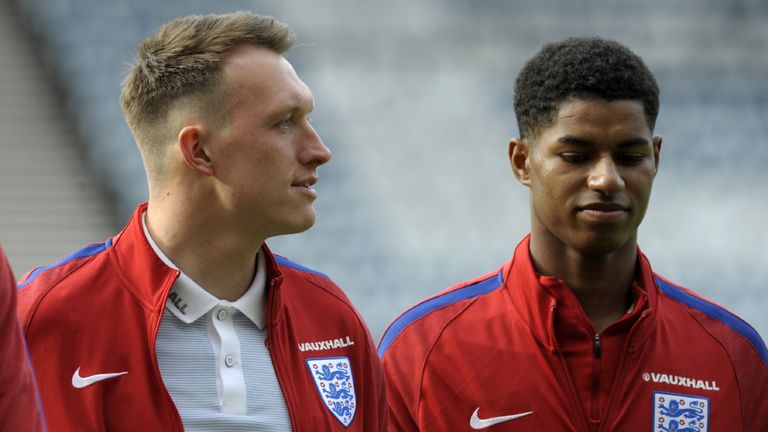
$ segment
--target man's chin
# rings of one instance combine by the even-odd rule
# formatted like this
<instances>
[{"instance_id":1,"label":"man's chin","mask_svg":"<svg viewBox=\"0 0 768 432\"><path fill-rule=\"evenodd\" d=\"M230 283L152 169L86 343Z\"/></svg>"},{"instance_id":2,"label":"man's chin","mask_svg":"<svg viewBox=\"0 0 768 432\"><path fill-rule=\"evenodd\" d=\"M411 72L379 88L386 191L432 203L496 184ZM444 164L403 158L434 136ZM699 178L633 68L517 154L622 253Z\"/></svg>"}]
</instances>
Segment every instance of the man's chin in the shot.
<instances>
[{"instance_id":1,"label":"man's chin","mask_svg":"<svg viewBox=\"0 0 768 432\"><path fill-rule=\"evenodd\" d=\"M609 255L619 251L627 247L631 243L631 247L635 248L633 237L627 238L614 236L600 235L584 239L581 243L580 247L578 248L583 255L596 257Z\"/></svg>"},{"instance_id":2,"label":"man's chin","mask_svg":"<svg viewBox=\"0 0 768 432\"><path fill-rule=\"evenodd\" d=\"M297 234L306 231L312 227L313 227L316 221L316 217L314 211L304 217L289 221L285 221L279 232L275 233L274 236L288 235L293 234Z\"/></svg>"}]
</instances>

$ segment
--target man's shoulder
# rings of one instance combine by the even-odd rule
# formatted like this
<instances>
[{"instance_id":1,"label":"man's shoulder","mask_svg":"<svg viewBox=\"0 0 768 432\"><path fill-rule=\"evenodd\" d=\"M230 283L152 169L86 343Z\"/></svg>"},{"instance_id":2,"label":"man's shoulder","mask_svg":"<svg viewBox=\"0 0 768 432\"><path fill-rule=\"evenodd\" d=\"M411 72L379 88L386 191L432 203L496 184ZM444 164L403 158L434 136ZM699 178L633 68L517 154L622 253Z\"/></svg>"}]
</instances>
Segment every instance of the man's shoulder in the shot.
<instances>
[{"instance_id":1,"label":"man's shoulder","mask_svg":"<svg viewBox=\"0 0 768 432\"><path fill-rule=\"evenodd\" d=\"M503 270L498 270L479 277L454 285L426 299L405 311L393 321L383 335L379 344L379 355L383 358L388 351L402 338L408 338L406 345L412 349L415 345L426 348L434 344L447 325L458 321L467 322L473 322L486 319L485 313L475 313L469 308L477 299L497 292L504 284Z\"/></svg>"},{"instance_id":2,"label":"man's shoulder","mask_svg":"<svg viewBox=\"0 0 768 432\"><path fill-rule=\"evenodd\" d=\"M284 277L284 283L287 283L287 287L298 295L309 299L313 299L313 290L316 293L324 293L337 300L345 304L351 305L351 302L344 292L328 275L322 272L295 262L281 255L273 254L276 265Z\"/></svg>"},{"instance_id":3,"label":"man's shoulder","mask_svg":"<svg viewBox=\"0 0 768 432\"><path fill-rule=\"evenodd\" d=\"M53 291L64 289L68 291L68 295L79 286L84 287L81 277L87 278L91 274L104 273L94 269L90 274L88 269L107 262L101 259L105 253L112 245L111 237L104 242L91 244L73 252L54 264L33 269L23 276L19 282L18 300L17 307L18 313L22 320L26 321L40 302Z\"/></svg>"},{"instance_id":4,"label":"man's shoulder","mask_svg":"<svg viewBox=\"0 0 768 432\"><path fill-rule=\"evenodd\" d=\"M667 304L679 307L687 311L689 316L693 318L701 328L720 343L732 357L743 358L745 354L762 362L763 366L768 367L768 350L763 340L757 331L749 324L736 314L714 301L669 280L657 274L655 280L660 292L660 298ZM680 314L668 314L663 317L672 320L681 319Z\"/></svg>"},{"instance_id":5,"label":"man's shoulder","mask_svg":"<svg viewBox=\"0 0 768 432\"><path fill-rule=\"evenodd\" d=\"M300 264L293 261L284 256L277 254L273 254L276 263L281 270L282 271L287 270L290 272L307 277L324 279L332 282L327 275L319 271Z\"/></svg>"},{"instance_id":6,"label":"man's shoulder","mask_svg":"<svg viewBox=\"0 0 768 432\"><path fill-rule=\"evenodd\" d=\"M343 290L328 276L324 273L297 263L274 253L274 258L279 270L283 276L283 280L280 286L282 307L295 311L292 320L294 324L303 328L312 328L318 331L325 329L344 329L351 331L350 335L357 340L366 340L358 347L367 347L373 352L373 343L367 326L362 316Z\"/></svg>"},{"instance_id":7,"label":"man's shoulder","mask_svg":"<svg viewBox=\"0 0 768 432\"><path fill-rule=\"evenodd\" d=\"M293 281L299 280L308 282L325 290L336 291L342 291L329 276L322 272L298 263L281 255L273 254L274 259L277 266L284 278Z\"/></svg>"}]
</instances>

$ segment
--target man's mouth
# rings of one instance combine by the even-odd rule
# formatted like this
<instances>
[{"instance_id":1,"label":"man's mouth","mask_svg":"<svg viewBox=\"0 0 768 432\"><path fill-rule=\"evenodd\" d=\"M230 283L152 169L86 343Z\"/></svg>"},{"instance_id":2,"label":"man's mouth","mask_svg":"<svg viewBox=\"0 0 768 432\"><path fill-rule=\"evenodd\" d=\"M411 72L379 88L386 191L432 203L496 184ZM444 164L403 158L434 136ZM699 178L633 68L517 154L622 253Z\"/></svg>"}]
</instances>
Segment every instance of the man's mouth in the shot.
<instances>
[{"instance_id":1,"label":"man's mouth","mask_svg":"<svg viewBox=\"0 0 768 432\"><path fill-rule=\"evenodd\" d=\"M577 207L577 210L582 211L590 211L607 212L624 211L628 211L629 207L616 203L591 203L586 205Z\"/></svg>"},{"instance_id":2,"label":"man's mouth","mask_svg":"<svg viewBox=\"0 0 768 432\"><path fill-rule=\"evenodd\" d=\"M591 219L603 222L609 222L621 219L629 212L629 207L616 203L591 203L586 205L577 207L577 212L583 214Z\"/></svg>"},{"instance_id":3,"label":"man's mouth","mask_svg":"<svg viewBox=\"0 0 768 432\"><path fill-rule=\"evenodd\" d=\"M314 176L303 179L301 179L293 183L291 186L296 187L301 187L309 189L317 182L317 177Z\"/></svg>"},{"instance_id":4,"label":"man's mouth","mask_svg":"<svg viewBox=\"0 0 768 432\"><path fill-rule=\"evenodd\" d=\"M305 177L307 178L300 179L291 184L291 187L296 188L301 191L307 194L313 198L317 198L317 192L311 187L316 184L317 180L317 176Z\"/></svg>"}]
</instances>

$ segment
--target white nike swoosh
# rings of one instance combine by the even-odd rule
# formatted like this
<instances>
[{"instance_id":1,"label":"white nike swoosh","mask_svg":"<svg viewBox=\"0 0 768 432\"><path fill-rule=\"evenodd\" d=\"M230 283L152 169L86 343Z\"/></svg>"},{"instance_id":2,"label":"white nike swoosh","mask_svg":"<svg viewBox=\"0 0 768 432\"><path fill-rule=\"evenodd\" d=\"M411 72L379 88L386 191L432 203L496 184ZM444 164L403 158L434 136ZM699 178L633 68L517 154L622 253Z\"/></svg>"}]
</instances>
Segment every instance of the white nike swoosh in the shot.
<instances>
[{"instance_id":1,"label":"white nike swoosh","mask_svg":"<svg viewBox=\"0 0 768 432\"><path fill-rule=\"evenodd\" d=\"M493 417L485 419L482 419L478 417L479 406L473 413L470 419L470 427L475 430L484 429L497 424L516 419L527 416L533 413L533 411L522 413L503 416Z\"/></svg>"},{"instance_id":2,"label":"white nike swoosh","mask_svg":"<svg viewBox=\"0 0 768 432\"><path fill-rule=\"evenodd\" d=\"M127 371L123 372L114 373L98 374L85 377L80 376L80 369L79 366L72 377L72 383L73 387L80 389L86 387L95 383L101 381L123 375L128 373Z\"/></svg>"}]
</instances>

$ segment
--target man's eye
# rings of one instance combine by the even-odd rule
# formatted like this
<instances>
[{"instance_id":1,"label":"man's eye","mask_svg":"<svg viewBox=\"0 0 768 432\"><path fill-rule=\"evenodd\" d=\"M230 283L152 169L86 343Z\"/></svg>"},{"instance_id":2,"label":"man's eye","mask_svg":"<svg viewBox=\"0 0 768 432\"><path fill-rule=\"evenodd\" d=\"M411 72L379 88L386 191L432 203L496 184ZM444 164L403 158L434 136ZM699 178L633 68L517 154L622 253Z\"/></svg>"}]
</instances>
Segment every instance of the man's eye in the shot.
<instances>
[{"instance_id":1,"label":"man's eye","mask_svg":"<svg viewBox=\"0 0 768 432\"><path fill-rule=\"evenodd\" d=\"M589 159L588 155L583 154L579 153L563 153L559 155L565 162L573 164L577 164L585 162Z\"/></svg>"},{"instance_id":2,"label":"man's eye","mask_svg":"<svg viewBox=\"0 0 768 432\"><path fill-rule=\"evenodd\" d=\"M280 128L285 129L291 126L292 121L292 117L288 117L279 121L276 125L276 127Z\"/></svg>"},{"instance_id":3,"label":"man's eye","mask_svg":"<svg viewBox=\"0 0 768 432\"><path fill-rule=\"evenodd\" d=\"M625 154L621 154L617 155L615 159L618 163L627 164L634 164L642 161L645 159L645 155L640 153L627 153Z\"/></svg>"}]
</instances>

